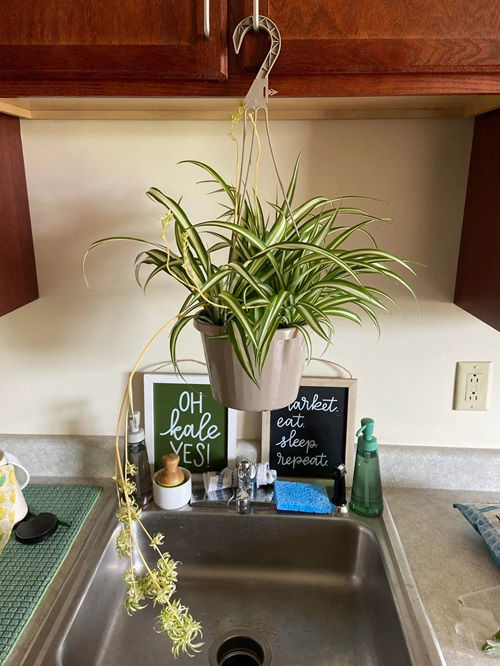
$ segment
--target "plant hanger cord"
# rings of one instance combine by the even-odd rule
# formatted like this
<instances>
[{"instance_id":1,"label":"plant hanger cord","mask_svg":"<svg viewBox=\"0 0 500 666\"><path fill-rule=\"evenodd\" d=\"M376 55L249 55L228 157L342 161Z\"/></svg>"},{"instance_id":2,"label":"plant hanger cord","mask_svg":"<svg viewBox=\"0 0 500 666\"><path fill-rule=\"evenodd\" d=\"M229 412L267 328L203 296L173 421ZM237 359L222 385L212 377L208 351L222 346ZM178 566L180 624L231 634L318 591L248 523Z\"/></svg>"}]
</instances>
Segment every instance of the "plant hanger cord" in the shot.
<instances>
[{"instance_id":1,"label":"plant hanger cord","mask_svg":"<svg viewBox=\"0 0 500 666\"><path fill-rule=\"evenodd\" d=\"M269 88L268 80L269 74L279 55L281 48L281 36L277 26L272 20L264 16L259 16L257 11L257 29L261 28L269 34L271 41L269 50L244 100L243 113L243 131L241 159L236 191L236 200L241 196L243 202L247 191L248 180L252 158L254 141L256 137L259 144L259 150L256 162L256 172L255 195L257 191L258 165L261 153L260 144L257 128L258 114L261 109L263 111L268 146L276 176L289 214L296 231L296 224L293 218L291 207L279 171L271 137L268 109L268 97L274 95L278 92ZM243 40L248 31L256 26L256 16L244 18L236 27L233 34L233 41L236 54L240 51ZM245 147L247 140L247 129L248 119L252 124L252 135L249 154L247 162L245 178L243 179L245 168ZM242 206L238 206L235 212L235 223L239 224L241 220Z\"/></svg>"}]
</instances>

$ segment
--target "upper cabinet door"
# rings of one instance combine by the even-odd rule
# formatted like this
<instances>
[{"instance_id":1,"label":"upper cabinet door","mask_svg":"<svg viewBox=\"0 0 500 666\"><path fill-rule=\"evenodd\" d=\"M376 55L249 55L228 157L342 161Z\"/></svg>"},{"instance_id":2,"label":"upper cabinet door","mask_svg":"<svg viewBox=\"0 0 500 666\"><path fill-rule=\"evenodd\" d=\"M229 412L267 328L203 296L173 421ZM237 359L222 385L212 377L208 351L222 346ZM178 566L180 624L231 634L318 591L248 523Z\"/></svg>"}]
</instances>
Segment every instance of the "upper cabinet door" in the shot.
<instances>
[{"instance_id":1,"label":"upper cabinet door","mask_svg":"<svg viewBox=\"0 0 500 666\"><path fill-rule=\"evenodd\" d=\"M282 38L282 51L273 71L274 75L383 74L426 74L479 73L492 74L500 72L500 8L498 0L286 0L260 0L260 13L267 16L278 25ZM260 60L265 44L258 53L248 47L243 56L243 67L247 72ZM252 0L243 0L245 14L252 14Z\"/></svg>"},{"instance_id":2,"label":"upper cabinet door","mask_svg":"<svg viewBox=\"0 0 500 666\"><path fill-rule=\"evenodd\" d=\"M0 80L140 79L222 79L227 77L227 0L210 0L210 35L208 39L204 36L204 1L199 0L0 0Z\"/></svg>"}]
</instances>

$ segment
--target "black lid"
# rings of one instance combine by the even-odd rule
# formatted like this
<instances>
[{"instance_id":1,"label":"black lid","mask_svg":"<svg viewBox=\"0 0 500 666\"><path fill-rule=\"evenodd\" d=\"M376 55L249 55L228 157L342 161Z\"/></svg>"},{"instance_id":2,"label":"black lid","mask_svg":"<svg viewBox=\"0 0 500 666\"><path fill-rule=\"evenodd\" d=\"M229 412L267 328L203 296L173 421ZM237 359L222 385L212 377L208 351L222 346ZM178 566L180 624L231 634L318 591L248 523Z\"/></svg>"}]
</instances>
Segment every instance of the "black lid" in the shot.
<instances>
[{"instance_id":1,"label":"black lid","mask_svg":"<svg viewBox=\"0 0 500 666\"><path fill-rule=\"evenodd\" d=\"M58 520L56 514L45 512L31 519L20 522L17 526L15 530L16 539L22 543L30 544L42 541L55 532L58 526Z\"/></svg>"}]
</instances>

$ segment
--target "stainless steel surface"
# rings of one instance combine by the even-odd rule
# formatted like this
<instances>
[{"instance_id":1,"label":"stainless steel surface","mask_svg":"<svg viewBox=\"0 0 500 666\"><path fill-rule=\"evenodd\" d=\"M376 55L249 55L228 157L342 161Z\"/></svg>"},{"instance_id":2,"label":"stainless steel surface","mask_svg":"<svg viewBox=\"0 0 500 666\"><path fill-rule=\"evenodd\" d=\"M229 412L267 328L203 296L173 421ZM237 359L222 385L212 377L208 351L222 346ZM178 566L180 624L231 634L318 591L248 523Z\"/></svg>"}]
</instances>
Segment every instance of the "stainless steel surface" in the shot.
<instances>
[{"instance_id":1,"label":"stainless steel surface","mask_svg":"<svg viewBox=\"0 0 500 666\"><path fill-rule=\"evenodd\" d=\"M188 507L177 512L147 511L142 515L149 530L166 532L169 550L175 559L182 561L178 594L204 626L205 651L193 659L182 657L176 661L171 657L168 640L153 631L156 610L150 607L130 617L124 612L122 576L128 563L117 558L114 545L117 532L113 521L108 521L106 535L97 536L92 548L85 548L40 630L22 665L101 666L148 664L210 664L209 658L227 636L235 633L260 641L270 649L270 663L277 666L341 664L399 666L413 663L419 666L441 663L425 621L412 605L403 581L411 586L411 574L399 566L397 542L393 548L382 520L278 514L275 510L265 510L241 517L232 510L213 510ZM148 548L141 534L137 534L147 552Z\"/></svg>"},{"instance_id":2,"label":"stainless steel surface","mask_svg":"<svg viewBox=\"0 0 500 666\"><path fill-rule=\"evenodd\" d=\"M234 489L228 488L208 492L202 487L193 488L191 502L191 507L211 507L228 508L232 507L235 497ZM274 485L262 486L256 489L255 496L252 502L252 508L275 508L274 493Z\"/></svg>"},{"instance_id":3,"label":"stainless steel surface","mask_svg":"<svg viewBox=\"0 0 500 666\"><path fill-rule=\"evenodd\" d=\"M204 34L206 39L210 39L210 0L204 0Z\"/></svg>"},{"instance_id":4,"label":"stainless steel surface","mask_svg":"<svg viewBox=\"0 0 500 666\"><path fill-rule=\"evenodd\" d=\"M238 461L237 470L237 481L238 485L236 491L236 509L238 514L248 514L251 510L251 502L255 499L257 487L257 469L256 464L245 458Z\"/></svg>"},{"instance_id":5,"label":"stainless steel surface","mask_svg":"<svg viewBox=\"0 0 500 666\"><path fill-rule=\"evenodd\" d=\"M253 0L253 29L254 31L258 31L259 27L259 0Z\"/></svg>"}]
</instances>

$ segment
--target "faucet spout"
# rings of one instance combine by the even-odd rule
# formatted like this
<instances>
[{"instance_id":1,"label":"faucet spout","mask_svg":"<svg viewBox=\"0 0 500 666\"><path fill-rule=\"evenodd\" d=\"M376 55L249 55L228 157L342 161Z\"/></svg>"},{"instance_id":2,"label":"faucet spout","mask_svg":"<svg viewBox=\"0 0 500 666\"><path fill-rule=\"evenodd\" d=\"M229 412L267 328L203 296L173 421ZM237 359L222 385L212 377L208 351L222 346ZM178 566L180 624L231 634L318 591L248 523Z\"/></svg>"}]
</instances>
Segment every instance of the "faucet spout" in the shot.
<instances>
[{"instance_id":1,"label":"faucet spout","mask_svg":"<svg viewBox=\"0 0 500 666\"><path fill-rule=\"evenodd\" d=\"M250 513L251 509L251 502L255 499L257 487L257 469L256 464L245 458L238 461L237 472L237 481L238 483L236 495L236 507L237 513L242 514Z\"/></svg>"}]
</instances>

